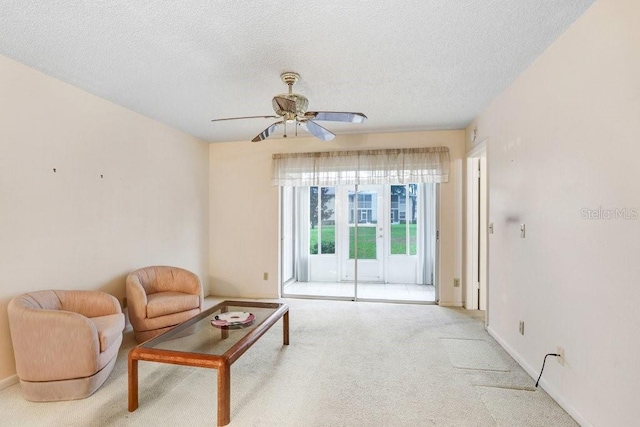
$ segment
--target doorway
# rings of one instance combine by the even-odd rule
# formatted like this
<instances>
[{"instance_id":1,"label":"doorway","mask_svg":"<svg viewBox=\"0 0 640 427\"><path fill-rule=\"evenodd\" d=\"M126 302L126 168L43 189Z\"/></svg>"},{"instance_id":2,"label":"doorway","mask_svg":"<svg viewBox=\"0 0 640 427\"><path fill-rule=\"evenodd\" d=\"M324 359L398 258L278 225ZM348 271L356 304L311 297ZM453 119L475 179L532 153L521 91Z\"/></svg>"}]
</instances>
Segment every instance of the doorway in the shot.
<instances>
[{"instance_id":1,"label":"doorway","mask_svg":"<svg viewBox=\"0 0 640 427\"><path fill-rule=\"evenodd\" d=\"M324 187L288 187L281 190L281 247L282 295L286 297L300 297L433 303L437 300L436 249L437 226L436 215L437 184L407 184L403 185L371 185Z\"/></svg>"},{"instance_id":2,"label":"doorway","mask_svg":"<svg viewBox=\"0 0 640 427\"><path fill-rule=\"evenodd\" d=\"M488 200L486 140L479 144L467 154L467 209L466 276L465 309L482 310L487 310L488 270L488 235L489 231L488 220Z\"/></svg>"}]
</instances>

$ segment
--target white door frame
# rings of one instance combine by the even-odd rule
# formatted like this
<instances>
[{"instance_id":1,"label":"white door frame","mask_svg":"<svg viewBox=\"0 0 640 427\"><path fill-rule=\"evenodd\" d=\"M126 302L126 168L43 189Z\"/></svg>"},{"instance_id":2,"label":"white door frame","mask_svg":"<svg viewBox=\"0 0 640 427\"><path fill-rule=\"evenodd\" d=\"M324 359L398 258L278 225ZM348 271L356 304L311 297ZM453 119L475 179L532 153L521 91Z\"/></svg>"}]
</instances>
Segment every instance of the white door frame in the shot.
<instances>
[{"instance_id":1,"label":"white door frame","mask_svg":"<svg viewBox=\"0 0 640 427\"><path fill-rule=\"evenodd\" d=\"M466 240L466 263L465 308L487 310L488 306L487 296L488 292L488 198L487 138L467 153L467 167Z\"/></svg>"}]
</instances>

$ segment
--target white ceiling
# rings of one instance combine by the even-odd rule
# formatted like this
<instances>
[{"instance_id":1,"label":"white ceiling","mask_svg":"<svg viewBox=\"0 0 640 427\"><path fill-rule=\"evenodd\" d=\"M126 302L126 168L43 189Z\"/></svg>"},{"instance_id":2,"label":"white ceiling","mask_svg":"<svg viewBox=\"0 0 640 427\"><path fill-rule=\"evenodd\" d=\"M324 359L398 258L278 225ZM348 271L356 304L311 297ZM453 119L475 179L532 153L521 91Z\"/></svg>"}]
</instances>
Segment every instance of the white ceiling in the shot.
<instances>
[{"instance_id":1,"label":"white ceiling","mask_svg":"<svg viewBox=\"0 0 640 427\"><path fill-rule=\"evenodd\" d=\"M287 90L279 75L285 71L296 71L302 76L294 91L309 97L309 110L353 111L365 113L370 119L364 124L322 123L337 134L446 129L462 129L579 17L595 0L374 0L366 2L353 0L291 1L176 0L172 1L2 0L0 4L0 53L57 78L210 142L250 140L274 120L258 119L211 123L212 118L273 114L270 98Z\"/></svg>"}]
</instances>

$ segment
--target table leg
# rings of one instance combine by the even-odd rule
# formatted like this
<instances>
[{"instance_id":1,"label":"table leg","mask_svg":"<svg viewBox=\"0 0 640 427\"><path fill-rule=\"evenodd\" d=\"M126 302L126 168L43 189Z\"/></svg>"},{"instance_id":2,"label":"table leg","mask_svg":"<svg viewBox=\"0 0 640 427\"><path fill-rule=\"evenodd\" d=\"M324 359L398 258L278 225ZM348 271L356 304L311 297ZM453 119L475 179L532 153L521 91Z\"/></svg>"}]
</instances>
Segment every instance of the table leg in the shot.
<instances>
[{"instance_id":1,"label":"table leg","mask_svg":"<svg viewBox=\"0 0 640 427\"><path fill-rule=\"evenodd\" d=\"M133 358L130 353L128 360L128 411L131 412L135 411L138 407L138 360Z\"/></svg>"},{"instance_id":2,"label":"table leg","mask_svg":"<svg viewBox=\"0 0 640 427\"><path fill-rule=\"evenodd\" d=\"M229 335L229 331L227 327L221 327L221 339L225 339L228 338ZM221 312L222 313L224 313L228 312L228 307L224 306L226 307L222 307Z\"/></svg>"},{"instance_id":3,"label":"table leg","mask_svg":"<svg viewBox=\"0 0 640 427\"><path fill-rule=\"evenodd\" d=\"M285 345L289 345L289 313L288 311L284 313L283 320L283 344Z\"/></svg>"},{"instance_id":4,"label":"table leg","mask_svg":"<svg viewBox=\"0 0 640 427\"><path fill-rule=\"evenodd\" d=\"M218 426L224 426L230 423L230 364L226 360L217 368L218 384L218 412L217 416Z\"/></svg>"}]
</instances>

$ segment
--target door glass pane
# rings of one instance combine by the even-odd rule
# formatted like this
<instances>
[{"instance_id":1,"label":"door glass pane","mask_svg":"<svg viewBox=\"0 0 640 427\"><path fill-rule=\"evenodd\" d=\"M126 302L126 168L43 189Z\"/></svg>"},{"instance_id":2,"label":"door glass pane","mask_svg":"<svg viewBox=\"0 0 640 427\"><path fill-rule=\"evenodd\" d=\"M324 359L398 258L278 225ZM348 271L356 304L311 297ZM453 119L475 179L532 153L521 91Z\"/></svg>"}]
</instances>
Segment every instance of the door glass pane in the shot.
<instances>
[{"instance_id":1,"label":"door glass pane","mask_svg":"<svg viewBox=\"0 0 640 427\"><path fill-rule=\"evenodd\" d=\"M321 224L320 228L321 238L320 253L325 254L335 254L335 187L321 187L321 197L320 212Z\"/></svg>"},{"instance_id":2,"label":"door glass pane","mask_svg":"<svg viewBox=\"0 0 640 427\"><path fill-rule=\"evenodd\" d=\"M403 185L392 185L390 191L391 202L390 213L391 224L390 229L391 233L390 252L393 255L406 255L407 251L407 247L406 202L406 187Z\"/></svg>"},{"instance_id":3,"label":"door glass pane","mask_svg":"<svg viewBox=\"0 0 640 427\"><path fill-rule=\"evenodd\" d=\"M356 229L354 225L354 219L357 218L358 224L357 230L358 236L357 242L358 252L358 259L377 259L377 191L358 192L357 205L357 214L355 211L354 195L353 191L349 191L349 259L355 259L356 237Z\"/></svg>"},{"instance_id":4,"label":"door glass pane","mask_svg":"<svg viewBox=\"0 0 640 427\"><path fill-rule=\"evenodd\" d=\"M377 259L376 236L376 227L359 225L357 229L358 237L358 259ZM350 227L349 250L349 258L354 260L355 252L355 237L356 227Z\"/></svg>"},{"instance_id":5,"label":"door glass pane","mask_svg":"<svg viewBox=\"0 0 640 427\"><path fill-rule=\"evenodd\" d=\"M416 255L418 252L418 184L409 184L408 186L409 194L409 208L407 215L409 226L409 255Z\"/></svg>"},{"instance_id":6,"label":"door glass pane","mask_svg":"<svg viewBox=\"0 0 640 427\"><path fill-rule=\"evenodd\" d=\"M310 187L310 203L309 207L310 217L310 228L309 232L310 240L309 254L335 254L335 187Z\"/></svg>"},{"instance_id":7,"label":"door glass pane","mask_svg":"<svg viewBox=\"0 0 640 427\"><path fill-rule=\"evenodd\" d=\"M310 187L310 203L309 207L310 219L309 242L310 240L309 254L318 254L318 187Z\"/></svg>"}]
</instances>

